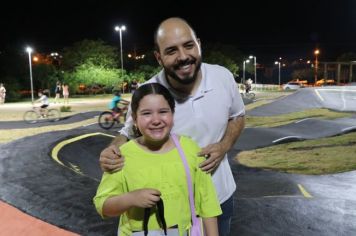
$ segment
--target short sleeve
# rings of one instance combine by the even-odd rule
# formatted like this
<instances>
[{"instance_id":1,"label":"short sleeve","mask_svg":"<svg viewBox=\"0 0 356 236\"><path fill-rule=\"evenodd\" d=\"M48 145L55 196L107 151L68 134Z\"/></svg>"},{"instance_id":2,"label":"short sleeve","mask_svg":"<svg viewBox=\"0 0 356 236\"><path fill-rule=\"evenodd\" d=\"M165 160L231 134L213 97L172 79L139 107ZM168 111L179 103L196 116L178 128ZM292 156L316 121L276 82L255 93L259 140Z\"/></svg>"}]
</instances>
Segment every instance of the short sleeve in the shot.
<instances>
[{"instance_id":1,"label":"short sleeve","mask_svg":"<svg viewBox=\"0 0 356 236\"><path fill-rule=\"evenodd\" d=\"M197 214L201 217L205 218L210 217L214 217L219 215L222 213L218 199L215 187L212 181L211 174L202 171L198 166L195 173L195 203ZM201 163L205 158L198 157Z\"/></svg>"},{"instance_id":2,"label":"short sleeve","mask_svg":"<svg viewBox=\"0 0 356 236\"><path fill-rule=\"evenodd\" d=\"M229 80L230 85L229 85L232 101L231 100L230 113L230 118L241 116L244 116L245 114L245 107L240 93L232 74L231 73L231 77Z\"/></svg>"},{"instance_id":3,"label":"short sleeve","mask_svg":"<svg viewBox=\"0 0 356 236\"><path fill-rule=\"evenodd\" d=\"M124 191L124 182L123 171L119 171L114 173L110 173L104 172L100 183L98 187L96 195L93 199L94 204L98 213L104 218L106 217L103 214L103 206L106 200L110 197L122 194Z\"/></svg>"},{"instance_id":4,"label":"short sleeve","mask_svg":"<svg viewBox=\"0 0 356 236\"><path fill-rule=\"evenodd\" d=\"M186 156L194 166L190 168L191 174L194 173L194 196L196 212L202 217L212 217L220 215L222 213L215 188L212 179L211 175L203 171L199 168L199 164L206 159L197 155L200 150L200 148L196 142L189 138L181 135L181 143L184 148L184 151Z\"/></svg>"}]
</instances>

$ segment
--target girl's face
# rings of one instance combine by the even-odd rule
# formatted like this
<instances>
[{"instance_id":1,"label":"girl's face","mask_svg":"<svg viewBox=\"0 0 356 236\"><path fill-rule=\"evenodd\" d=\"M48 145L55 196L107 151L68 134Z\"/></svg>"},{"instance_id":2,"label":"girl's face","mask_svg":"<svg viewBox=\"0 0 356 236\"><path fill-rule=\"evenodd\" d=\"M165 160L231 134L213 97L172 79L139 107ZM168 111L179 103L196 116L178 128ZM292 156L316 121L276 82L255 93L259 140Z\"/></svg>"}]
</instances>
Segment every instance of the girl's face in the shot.
<instances>
[{"instance_id":1,"label":"girl's face","mask_svg":"<svg viewBox=\"0 0 356 236\"><path fill-rule=\"evenodd\" d=\"M143 97L139 103L138 110L137 108L136 118L134 118L135 123L146 141L151 141L155 142L165 140L168 136L173 126L173 114L171 109L168 103L162 95L151 94Z\"/></svg>"}]
</instances>

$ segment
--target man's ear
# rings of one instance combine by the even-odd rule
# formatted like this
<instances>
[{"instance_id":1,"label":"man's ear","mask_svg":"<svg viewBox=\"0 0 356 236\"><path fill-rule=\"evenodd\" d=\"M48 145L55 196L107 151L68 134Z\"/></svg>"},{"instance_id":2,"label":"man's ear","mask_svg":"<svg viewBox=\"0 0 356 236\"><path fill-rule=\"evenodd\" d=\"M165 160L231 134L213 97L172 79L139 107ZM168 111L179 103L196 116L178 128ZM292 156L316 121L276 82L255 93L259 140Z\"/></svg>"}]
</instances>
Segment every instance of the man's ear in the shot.
<instances>
[{"instance_id":1,"label":"man's ear","mask_svg":"<svg viewBox=\"0 0 356 236\"><path fill-rule=\"evenodd\" d=\"M156 59L160 66L162 66L162 62L160 53L159 52L155 50L154 53L154 55Z\"/></svg>"}]
</instances>

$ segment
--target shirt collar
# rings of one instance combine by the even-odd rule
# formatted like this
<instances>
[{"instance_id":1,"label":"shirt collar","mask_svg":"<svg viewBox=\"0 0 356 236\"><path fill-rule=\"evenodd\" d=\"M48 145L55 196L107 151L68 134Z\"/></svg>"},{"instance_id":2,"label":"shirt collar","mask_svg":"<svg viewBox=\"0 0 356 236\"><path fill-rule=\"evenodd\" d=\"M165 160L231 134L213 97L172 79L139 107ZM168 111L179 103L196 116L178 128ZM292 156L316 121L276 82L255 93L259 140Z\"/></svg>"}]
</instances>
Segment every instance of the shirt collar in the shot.
<instances>
[{"instance_id":1,"label":"shirt collar","mask_svg":"<svg viewBox=\"0 0 356 236\"><path fill-rule=\"evenodd\" d=\"M202 63L201 67L202 75L202 79L196 93L194 95L183 98L171 87L166 78L166 76L163 69L160 71L157 77L157 82L158 82L170 90L175 99L179 102L179 101L183 102L188 99L191 98L195 100L200 98L205 95L204 94L209 92L213 90L213 87L209 81L209 79L207 76L205 63Z\"/></svg>"}]
</instances>

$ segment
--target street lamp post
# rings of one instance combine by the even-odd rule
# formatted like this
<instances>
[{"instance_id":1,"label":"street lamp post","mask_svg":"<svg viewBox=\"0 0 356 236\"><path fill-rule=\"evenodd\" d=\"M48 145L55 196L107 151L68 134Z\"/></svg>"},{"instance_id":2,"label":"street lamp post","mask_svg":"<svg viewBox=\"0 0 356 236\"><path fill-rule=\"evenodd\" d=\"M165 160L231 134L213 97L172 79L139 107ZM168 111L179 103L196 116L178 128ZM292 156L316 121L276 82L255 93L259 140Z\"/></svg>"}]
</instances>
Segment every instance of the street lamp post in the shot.
<instances>
[{"instance_id":1,"label":"street lamp post","mask_svg":"<svg viewBox=\"0 0 356 236\"><path fill-rule=\"evenodd\" d=\"M320 52L317 48L314 52L315 56L315 84L317 83L318 77L317 72L318 74L318 55Z\"/></svg>"},{"instance_id":2,"label":"street lamp post","mask_svg":"<svg viewBox=\"0 0 356 236\"><path fill-rule=\"evenodd\" d=\"M115 31L119 31L120 41L120 51L121 65L121 69L122 79L123 77L123 58L122 43L122 31L125 31L126 29L125 25L121 25L123 26L115 26ZM124 91L124 85L123 87L123 93Z\"/></svg>"},{"instance_id":3,"label":"street lamp post","mask_svg":"<svg viewBox=\"0 0 356 236\"><path fill-rule=\"evenodd\" d=\"M248 60L244 60L243 63L243 83L245 83L245 77L246 63L247 63L251 62L247 59Z\"/></svg>"},{"instance_id":4,"label":"street lamp post","mask_svg":"<svg viewBox=\"0 0 356 236\"><path fill-rule=\"evenodd\" d=\"M26 50L28 52L29 60L29 65L30 75L31 89L31 93L32 103L34 103L34 99L33 86L32 69L32 65L31 54L33 50L31 47L27 47Z\"/></svg>"},{"instance_id":5,"label":"street lamp post","mask_svg":"<svg viewBox=\"0 0 356 236\"><path fill-rule=\"evenodd\" d=\"M280 71L281 67L281 63L279 61L275 61L276 66L278 63L278 84L280 87L281 79L281 75Z\"/></svg>"},{"instance_id":6,"label":"street lamp post","mask_svg":"<svg viewBox=\"0 0 356 236\"><path fill-rule=\"evenodd\" d=\"M249 58L252 59L253 57L254 61L254 74L255 84L255 88L256 90L257 82L257 76L256 63L256 59L257 61L256 56L250 55Z\"/></svg>"}]
</instances>

